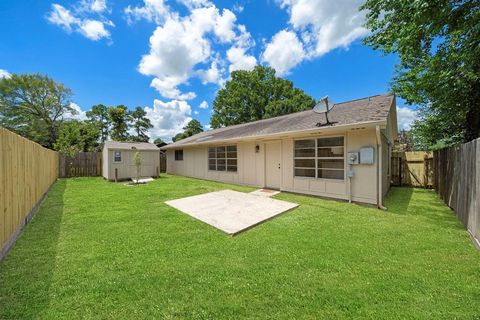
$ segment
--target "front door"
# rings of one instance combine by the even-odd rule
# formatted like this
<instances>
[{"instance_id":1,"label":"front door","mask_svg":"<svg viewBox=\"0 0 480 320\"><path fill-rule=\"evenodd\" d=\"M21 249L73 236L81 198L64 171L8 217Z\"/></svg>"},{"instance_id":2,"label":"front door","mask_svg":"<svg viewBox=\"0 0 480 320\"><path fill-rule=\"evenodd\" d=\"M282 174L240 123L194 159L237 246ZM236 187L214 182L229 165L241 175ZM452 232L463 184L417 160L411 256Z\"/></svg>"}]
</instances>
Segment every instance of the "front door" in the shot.
<instances>
[{"instance_id":1,"label":"front door","mask_svg":"<svg viewBox=\"0 0 480 320\"><path fill-rule=\"evenodd\" d=\"M276 189L280 189L281 185L281 141L273 141L265 143L265 161L266 169L265 167L266 181L266 187Z\"/></svg>"}]
</instances>

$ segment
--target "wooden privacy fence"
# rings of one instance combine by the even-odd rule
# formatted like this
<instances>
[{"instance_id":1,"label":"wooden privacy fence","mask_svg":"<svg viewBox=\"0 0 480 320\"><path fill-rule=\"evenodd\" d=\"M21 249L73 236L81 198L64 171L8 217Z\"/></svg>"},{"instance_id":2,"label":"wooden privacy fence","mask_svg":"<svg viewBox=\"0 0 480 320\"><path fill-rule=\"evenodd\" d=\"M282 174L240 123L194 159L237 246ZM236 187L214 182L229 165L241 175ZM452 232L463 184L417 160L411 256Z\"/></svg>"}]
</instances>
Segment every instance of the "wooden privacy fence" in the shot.
<instances>
[{"instance_id":1,"label":"wooden privacy fence","mask_svg":"<svg viewBox=\"0 0 480 320\"><path fill-rule=\"evenodd\" d=\"M461 220L472 236L477 239L477 244L480 239L480 139L461 145L442 149L434 152L434 170L435 190L447 205L454 210L459 220Z\"/></svg>"},{"instance_id":2,"label":"wooden privacy fence","mask_svg":"<svg viewBox=\"0 0 480 320\"><path fill-rule=\"evenodd\" d=\"M166 164L167 166L166 159L166 153L164 151L160 151L160 172L162 173L166 172Z\"/></svg>"},{"instance_id":3,"label":"wooden privacy fence","mask_svg":"<svg viewBox=\"0 0 480 320\"><path fill-rule=\"evenodd\" d=\"M35 143L9 131L0 127L0 233L0 260L5 256L19 234L21 230L31 217L37 206L58 176L58 153L47 149Z\"/></svg>"},{"instance_id":4,"label":"wooden privacy fence","mask_svg":"<svg viewBox=\"0 0 480 320\"><path fill-rule=\"evenodd\" d=\"M404 185L409 186L429 188L433 188L433 154L428 152L397 152L392 152L391 165L391 174L392 184L399 186Z\"/></svg>"},{"instance_id":5,"label":"wooden privacy fence","mask_svg":"<svg viewBox=\"0 0 480 320\"><path fill-rule=\"evenodd\" d=\"M59 155L59 177L73 177L96 176L100 176L102 173L102 152L80 152L74 157L69 157L65 155Z\"/></svg>"}]
</instances>

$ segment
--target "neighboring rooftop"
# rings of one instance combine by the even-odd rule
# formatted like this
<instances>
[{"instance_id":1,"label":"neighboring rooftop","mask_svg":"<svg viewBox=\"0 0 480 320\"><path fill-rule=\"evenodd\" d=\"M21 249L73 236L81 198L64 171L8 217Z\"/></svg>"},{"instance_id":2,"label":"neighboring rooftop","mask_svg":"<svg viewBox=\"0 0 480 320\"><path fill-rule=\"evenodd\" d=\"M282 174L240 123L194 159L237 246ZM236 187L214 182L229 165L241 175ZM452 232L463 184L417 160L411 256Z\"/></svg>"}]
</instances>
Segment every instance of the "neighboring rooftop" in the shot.
<instances>
[{"instance_id":1,"label":"neighboring rooftop","mask_svg":"<svg viewBox=\"0 0 480 320\"><path fill-rule=\"evenodd\" d=\"M200 143L217 142L230 139L262 136L267 135L281 133L292 133L316 128L321 129L326 127L317 127L317 123L326 123L325 115L316 113L312 110L307 110L272 118L236 125L206 131L162 147L164 149ZM395 98L394 94L383 94L336 104L332 107L328 113L329 122L333 123L327 127L330 127L379 121L386 121L391 107Z\"/></svg>"},{"instance_id":2,"label":"neighboring rooftop","mask_svg":"<svg viewBox=\"0 0 480 320\"><path fill-rule=\"evenodd\" d=\"M104 147L108 149L112 149L131 150L159 150L159 149L156 145L152 143L140 142L126 142L110 141L106 141Z\"/></svg>"}]
</instances>

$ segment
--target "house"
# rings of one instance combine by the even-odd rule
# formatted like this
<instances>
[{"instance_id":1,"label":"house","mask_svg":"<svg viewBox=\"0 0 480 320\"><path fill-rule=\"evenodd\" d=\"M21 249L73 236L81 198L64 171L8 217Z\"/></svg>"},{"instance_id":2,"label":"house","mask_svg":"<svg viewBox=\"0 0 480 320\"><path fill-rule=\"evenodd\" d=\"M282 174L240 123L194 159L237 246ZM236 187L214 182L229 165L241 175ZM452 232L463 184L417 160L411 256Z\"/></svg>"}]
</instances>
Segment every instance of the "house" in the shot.
<instances>
[{"instance_id":1,"label":"house","mask_svg":"<svg viewBox=\"0 0 480 320\"><path fill-rule=\"evenodd\" d=\"M122 180L135 178L137 169L133 162L134 155L137 151L140 153L141 161L140 177L158 177L160 168L160 150L155 144L140 142L128 142L106 141L104 145L102 153L103 159L103 177L108 180Z\"/></svg>"},{"instance_id":2,"label":"house","mask_svg":"<svg viewBox=\"0 0 480 320\"><path fill-rule=\"evenodd\" d=\"M390 186L390 162L392 146L397 135L396 100L394 94L384 94L336 104L328 111L328 125L326 115L309 110L253 122L210 130L162 147L167 153L167 172L173 174L279 190L372 204L382 207L384 197Z\"/></svg>"}]
</instances>

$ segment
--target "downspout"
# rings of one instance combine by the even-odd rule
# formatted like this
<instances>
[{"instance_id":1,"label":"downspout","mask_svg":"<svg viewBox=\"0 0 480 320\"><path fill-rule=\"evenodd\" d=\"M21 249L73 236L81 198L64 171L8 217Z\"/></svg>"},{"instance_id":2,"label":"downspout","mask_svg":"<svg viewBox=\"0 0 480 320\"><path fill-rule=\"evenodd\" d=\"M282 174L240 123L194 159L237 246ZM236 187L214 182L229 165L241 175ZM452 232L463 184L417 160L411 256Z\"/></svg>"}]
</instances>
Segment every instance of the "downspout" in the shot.
<instances>
[{"instance_id":1,"label":"downspout","mask_svg":"<svg viewBox=\"0 0 480 320\"><path fill-rule=\"evenodd\" d=\"M382 170L383 170L381 165L382 159L382 148L381 133L380 126L376 126L377 149L377 162L376 160L377 168L377 189L376 187L377 193L377 206L378 208L383 210L387 210L387 208L383 206L383 196L381 187L382 185Z\"/></svg>"}]
</instances>

